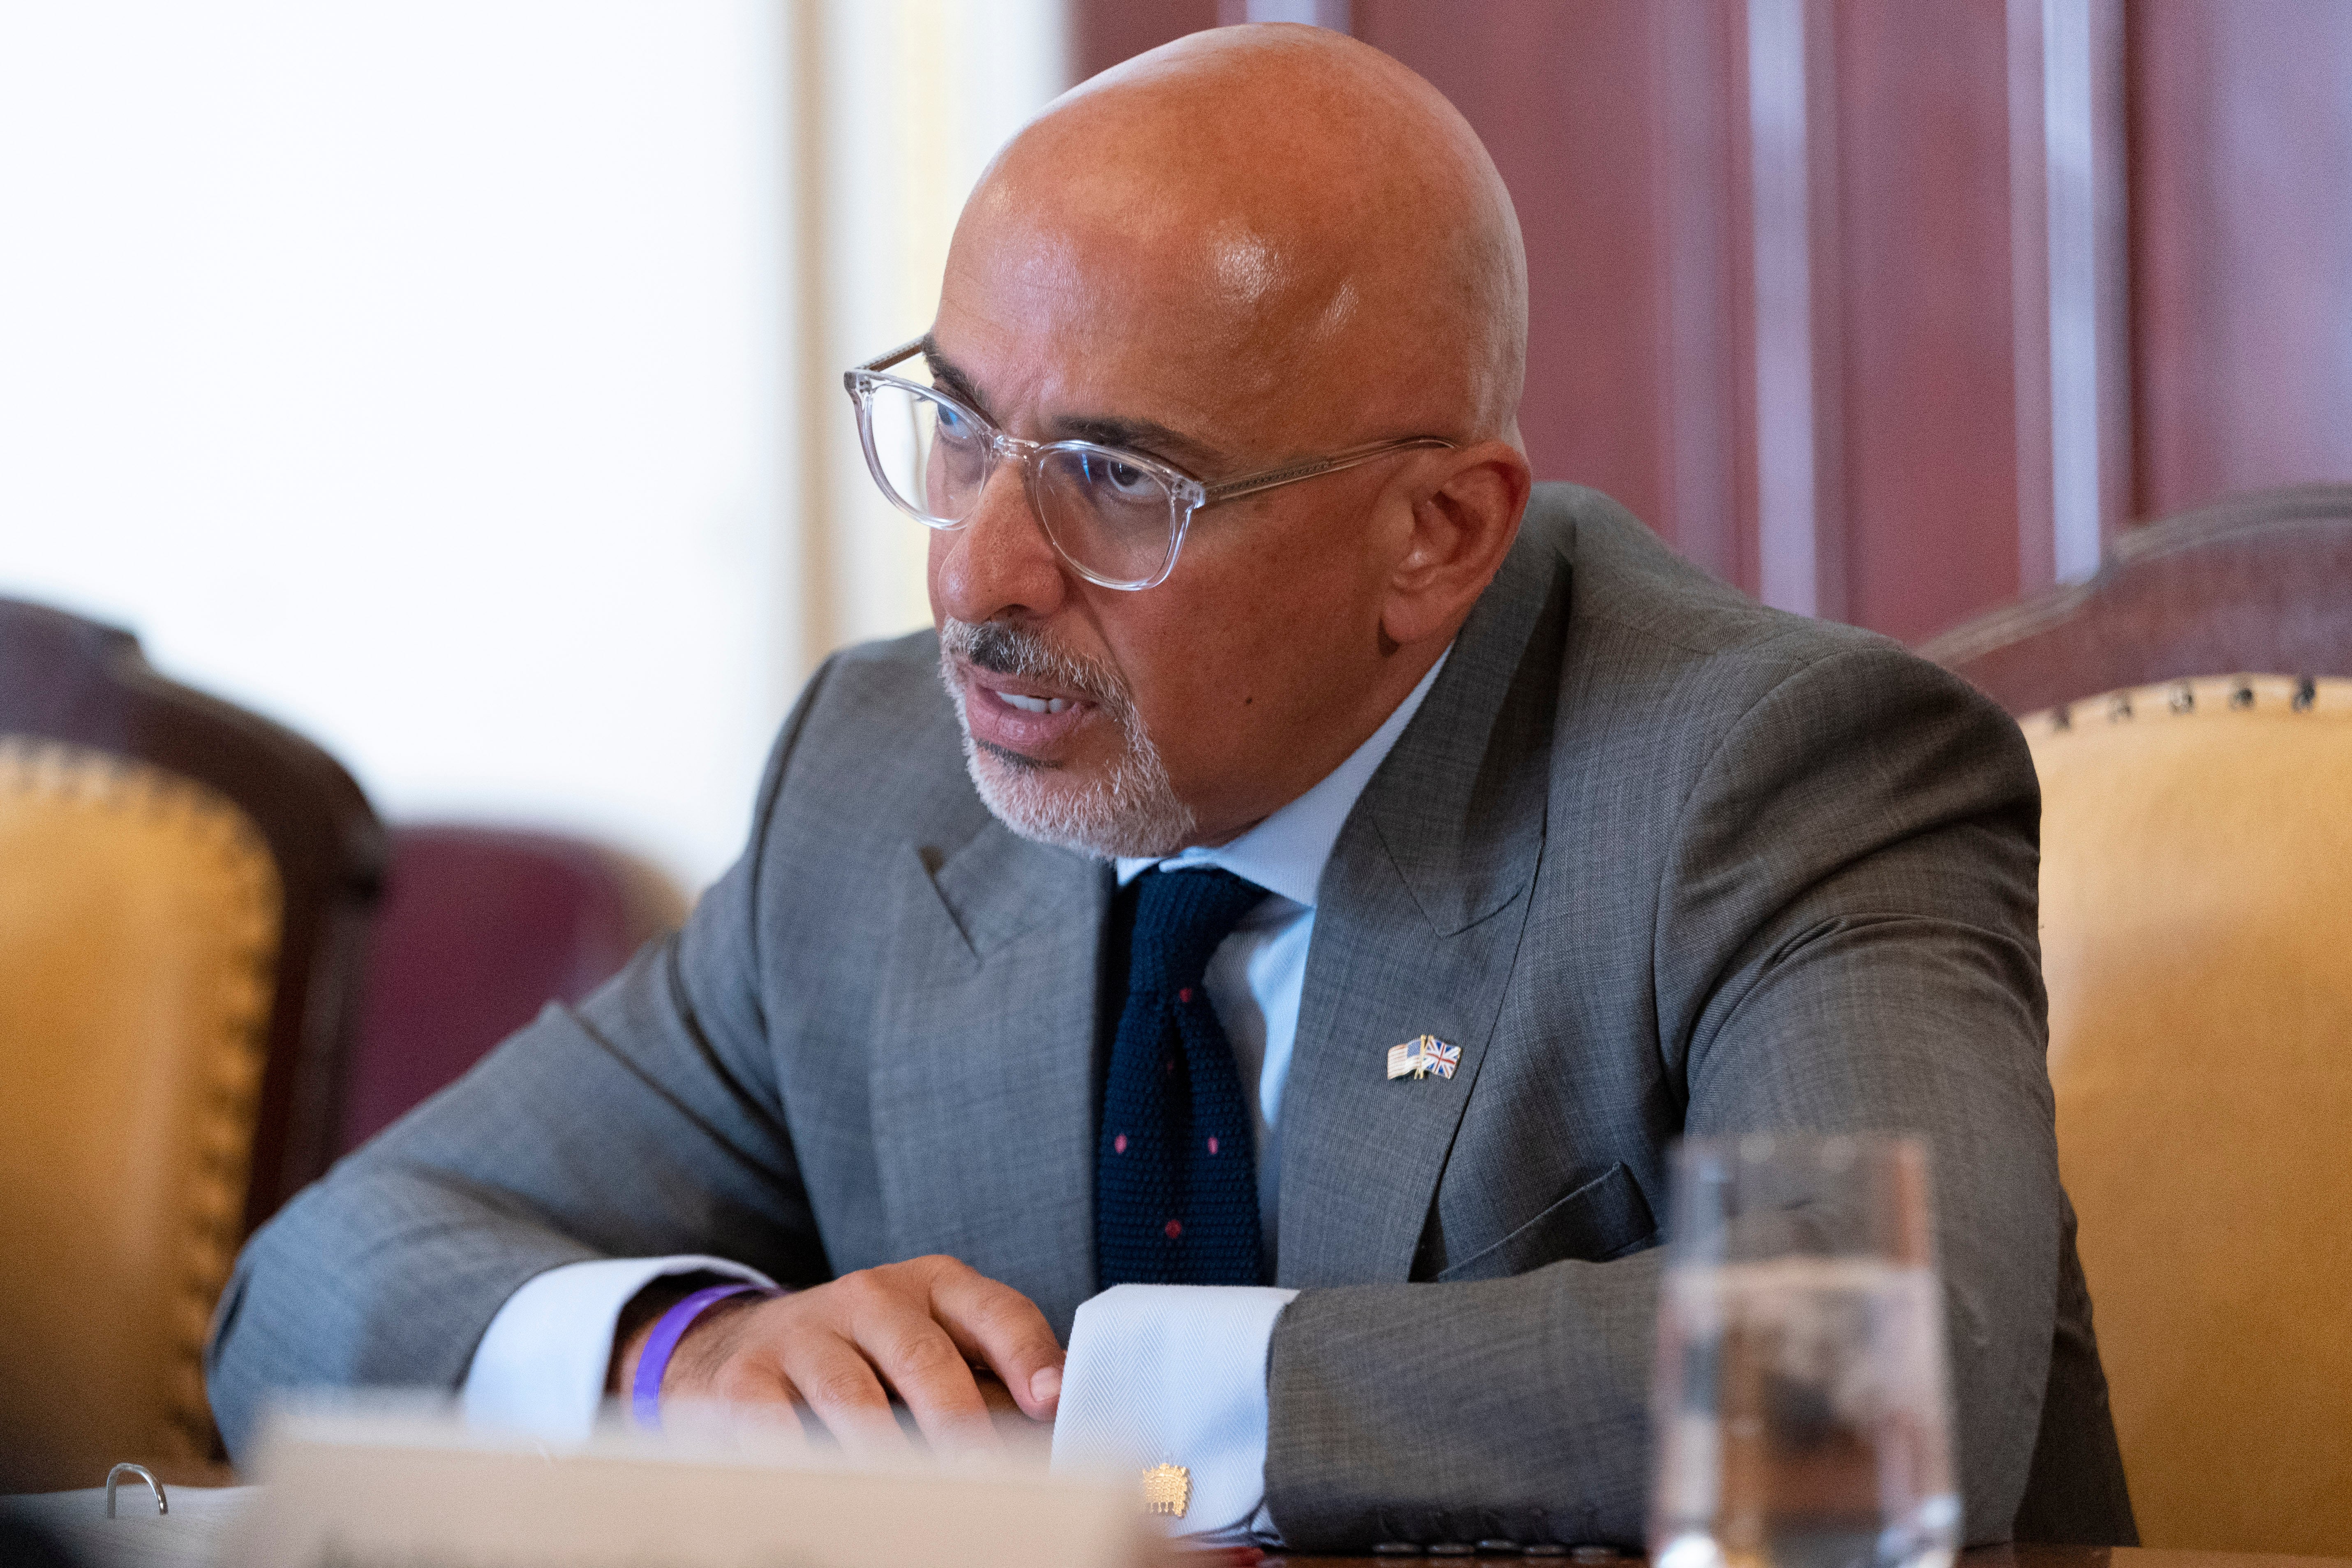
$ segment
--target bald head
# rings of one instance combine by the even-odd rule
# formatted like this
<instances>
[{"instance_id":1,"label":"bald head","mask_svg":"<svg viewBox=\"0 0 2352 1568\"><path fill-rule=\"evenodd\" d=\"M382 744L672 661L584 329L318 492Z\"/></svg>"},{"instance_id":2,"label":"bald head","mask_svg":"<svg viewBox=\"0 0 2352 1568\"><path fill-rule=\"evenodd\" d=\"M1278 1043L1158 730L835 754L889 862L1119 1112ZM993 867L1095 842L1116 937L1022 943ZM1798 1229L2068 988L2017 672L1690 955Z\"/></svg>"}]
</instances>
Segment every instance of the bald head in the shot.
<instances>
[{"instance_id":1,"label":"bald head","mask_svg":"<svg viewBox=\"0 0 2352 1568\"><path fill-rule=\"evenodd\" d=\"M966 412L1023 441L1115 448L1060 457L1054 469L1000 462L983 469L954 527L933 533L928 569L945 679L964 725L971 775L982 799L1017 833L1106 855L1160 855L1182 843L1223 844L1328 775L1389 717L1444 654L1511 548L1530 481L1514 423L1524 358L1525 268L1516 217L1489 159L1464 121L1432 88L1391 59L1339 34L1267 25L1200 33L1102 75L1055 103L998 155L967 205L955 235L925 362ZM1089 572L1068 548L1114 530L1164 564L1167 575L1132 593ZM1120 453L1155 459L1213 488L1198 506ZM922 485L947 487L950 459L934 456Z\"/></svg>"},{"instance_id":2,"label":"bald head","mask_svg":"<svg viewBox=\"0 0 2352 1568\"><path fill-rule=\"evenodd\" d=\"M992 318L1000 329L1075 332L1150 367L1151 392L1196 435L1224 450L1268 457L1413 433L1512 440L1524 366L1526 268L1515 213L1487 154L1460 114L1423 79L1372 47L1323 28L1267 24L1202 32L1133 59L1067 93L1000 153L966 207L950 255L948 304Z\"/></svg>"}]
</instances>

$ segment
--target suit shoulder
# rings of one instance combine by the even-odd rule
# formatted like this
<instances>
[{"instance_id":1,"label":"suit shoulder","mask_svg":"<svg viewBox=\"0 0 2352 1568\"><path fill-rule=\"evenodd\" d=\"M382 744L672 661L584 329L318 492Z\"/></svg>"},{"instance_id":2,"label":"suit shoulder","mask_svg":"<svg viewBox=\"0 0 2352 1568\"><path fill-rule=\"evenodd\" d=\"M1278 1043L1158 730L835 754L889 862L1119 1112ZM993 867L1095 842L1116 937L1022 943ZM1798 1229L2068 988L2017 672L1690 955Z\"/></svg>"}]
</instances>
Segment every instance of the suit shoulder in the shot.
<instances>
[{"instance_id":1,"label":"suit shoulder","mask_svg":"<svg viewBox=\"0 0 2352 1568\"><path fill-rule=\"evenodd\" d=\"M1605 762L1607 771L1694 787L1709 765L1747 756L1759 744L1801 768L1866 733L1930 742L1951 736L2014 773L2023 743L2008 715L1958 677L1877 633L1766 608L1677 557L1625 509L1597 492L1569 486L1540 486L1523 532L1535 548L1555 552L1567 581L1568 606L1553 729L1556 759L1567 778L1588 778L1587 764Z\"/></svg>"},{"instance_id":2,"label":"suit shoulder","mask_svg":"<svg viewBox=\"0 0 2352 1568\"><path fill-rule=\"evenodd\" d=\"M808 683L790 726L797 729L796 748L825 755L837 752L877 754L899 747L920 752L940 740L955 742L955 717L939 676L938 641L935 633L927 631L853 646L832 654Z\"/></svg>"},{"instance_id":3,"label":"suit shoulder","mask_svg":"<svg viewBox=\"0 0 2352 1568\"><path fill-rule=\"evenodd\" d=\"M770 828L855 837L877 829L900 837L929 826L960 824L982 809L964 771L960 727L940 677L936 634L927 631L856 646L832 655L810 680L777 742L761 807Z\"/></svg>"},{"instance_id":4,"label":"suit shoulder","mask_svg":"<svg viewBox=\"0 0 2352 1568\"><path fill-rule=\"evenodd\" d=\"M898 637L860 643L835 651L826 658L820 674L835 673L848 678L901 683L910 688L928 685L934 695L940 695L938 676L940 654L938 635L926 628Z\"/></svg>"},{"instance_id":5,"label":"suit shoulder","mask_svg":"<svg viewBox=\"0 0 2352 1568\"><path fill-rule=\"evenodd\" d=\"M1549 484L1538 487L1523 528L1559 552L1576 576L1573 613L1580 618L1603 623L1696 654L1734 655L1750 652L1801 663L1864 645L1897 646L1874 633L1768 607L1682 557L1619 502L1596 490L1575 485Z\"/></svg>"},{"instance_id":6,"label":"suit shoulder","mask_svg":"<svg viewBox=\"0 0 2352 1568\"><path fill-rule=\"evenodd\" d=\"M1523 528L1543 547L1556 551L1571 573L1571 636L1608 647L1617 658L1713 678L1738 687L1767 688L1801 671L1825 665L1818 676L1830 686L1914 678L1937 686L1957 679L1879 633L1766 607L1677 555L1623 506L1600 492L1570 484L1538 485Z\"/></svg>"}]
</instances>

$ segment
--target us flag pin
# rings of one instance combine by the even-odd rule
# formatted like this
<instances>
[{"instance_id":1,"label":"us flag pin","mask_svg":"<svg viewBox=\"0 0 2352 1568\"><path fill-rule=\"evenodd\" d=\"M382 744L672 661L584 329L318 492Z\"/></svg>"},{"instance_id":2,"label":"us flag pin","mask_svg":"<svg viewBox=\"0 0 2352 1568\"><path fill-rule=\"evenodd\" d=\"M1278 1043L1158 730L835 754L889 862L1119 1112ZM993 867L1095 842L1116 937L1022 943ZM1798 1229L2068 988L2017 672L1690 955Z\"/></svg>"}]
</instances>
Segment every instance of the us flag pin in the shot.
<instances>
[{"instance_id":1,"label":"us flag pin","mask_svg":"<svg viewBox=\"0 0 2352 1568\"><path fill-rule=\"evenodd\" d=\"M1387 1058L1387 1078L1391 1080L1409 1076L1416 1080L1433 1074L1440 1079L1451 1079L1459 1064L1462 1049L1457 1046L1448 1044L1429 1034L1423 1034L1413 1040L1390 1047Z\"/></svg>"}]
</instances>

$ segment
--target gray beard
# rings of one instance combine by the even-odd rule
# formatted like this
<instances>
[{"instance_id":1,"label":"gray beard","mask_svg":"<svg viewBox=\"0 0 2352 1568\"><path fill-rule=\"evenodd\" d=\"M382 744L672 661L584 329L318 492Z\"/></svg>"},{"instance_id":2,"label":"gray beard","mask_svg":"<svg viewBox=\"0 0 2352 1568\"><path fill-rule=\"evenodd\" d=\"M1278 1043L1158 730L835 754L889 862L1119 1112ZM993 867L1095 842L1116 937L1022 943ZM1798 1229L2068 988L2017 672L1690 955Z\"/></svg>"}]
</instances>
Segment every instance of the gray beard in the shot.
<instances>
[{"instance_id":1,"label":"gray beard","mask_svg":"<svg viewBox=\"0 0 2352 1568\"><path fill-rule=\"evenodd\" d=\"M984 805L1012 832L1032 841L1105 858L1164 857L1183 847L1196 826L1195 815L1177 797L1161 758L1133 710L1124 688L1108 673L1058 653L1035 634L994 623L975 626L950 619L941 629L941 676L957 710L969 776ZM997 673L1034 678L1082 692L1117 726L1124 742L1121 753L1105 776L1085 782L1067 776L1063 771L978 744L971 735L959 660Z\"/></svg>"}]
</instances>

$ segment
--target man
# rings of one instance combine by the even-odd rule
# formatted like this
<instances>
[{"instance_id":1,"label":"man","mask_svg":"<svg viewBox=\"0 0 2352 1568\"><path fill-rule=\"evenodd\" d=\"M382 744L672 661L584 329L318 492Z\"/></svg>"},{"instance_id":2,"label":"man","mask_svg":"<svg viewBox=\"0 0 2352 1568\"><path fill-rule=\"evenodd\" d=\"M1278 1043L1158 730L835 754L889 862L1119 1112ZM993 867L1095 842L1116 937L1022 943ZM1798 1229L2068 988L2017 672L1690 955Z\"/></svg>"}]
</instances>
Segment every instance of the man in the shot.
<instances>
[{"instance_id":1,"label":"man","mask_svg":"<svg viewBox=\"0 0 2352 1568\"><path fill-rule=\"evenodd\" d=\"M1428 85L1368 47L1308 28L1202 34L1132 62L1066 97L999 155L962 215L933 329L913 354L853 374L877 480L929 524L936 634L846 652L813 680L775 748L745 856L690 920L576 1012L556 1009L302 1197L251 1244L218 1317L211 1386L233 1450L268 1389L300 1383L462 1383L477 1409L510 1414L652 1382L647 1395L793 1401L854 1446L900 1442L893 1396L935 1445L989 1443L987 1370L1065 1448L1172 1460L1192 1474L1192 1529L1261 1528L1309 1550L1475 1539L1638 1542L1646 1481L1645 1405L1667 1144L1684 1131L1916 1129L1933 1145L1969 1536L2127 1540L2130 1526L2053 1143L2034 926L2036 784L2015 728L1958 682L1871 636L1765 612L1677 563L1618 508L1587 490L1531 485L1514 422L1524 351L1525 267L1511 205L1476 138ZM697 1287L748 1274L794 1289L678 1315Z\"/></svg>"}]
</instances>

